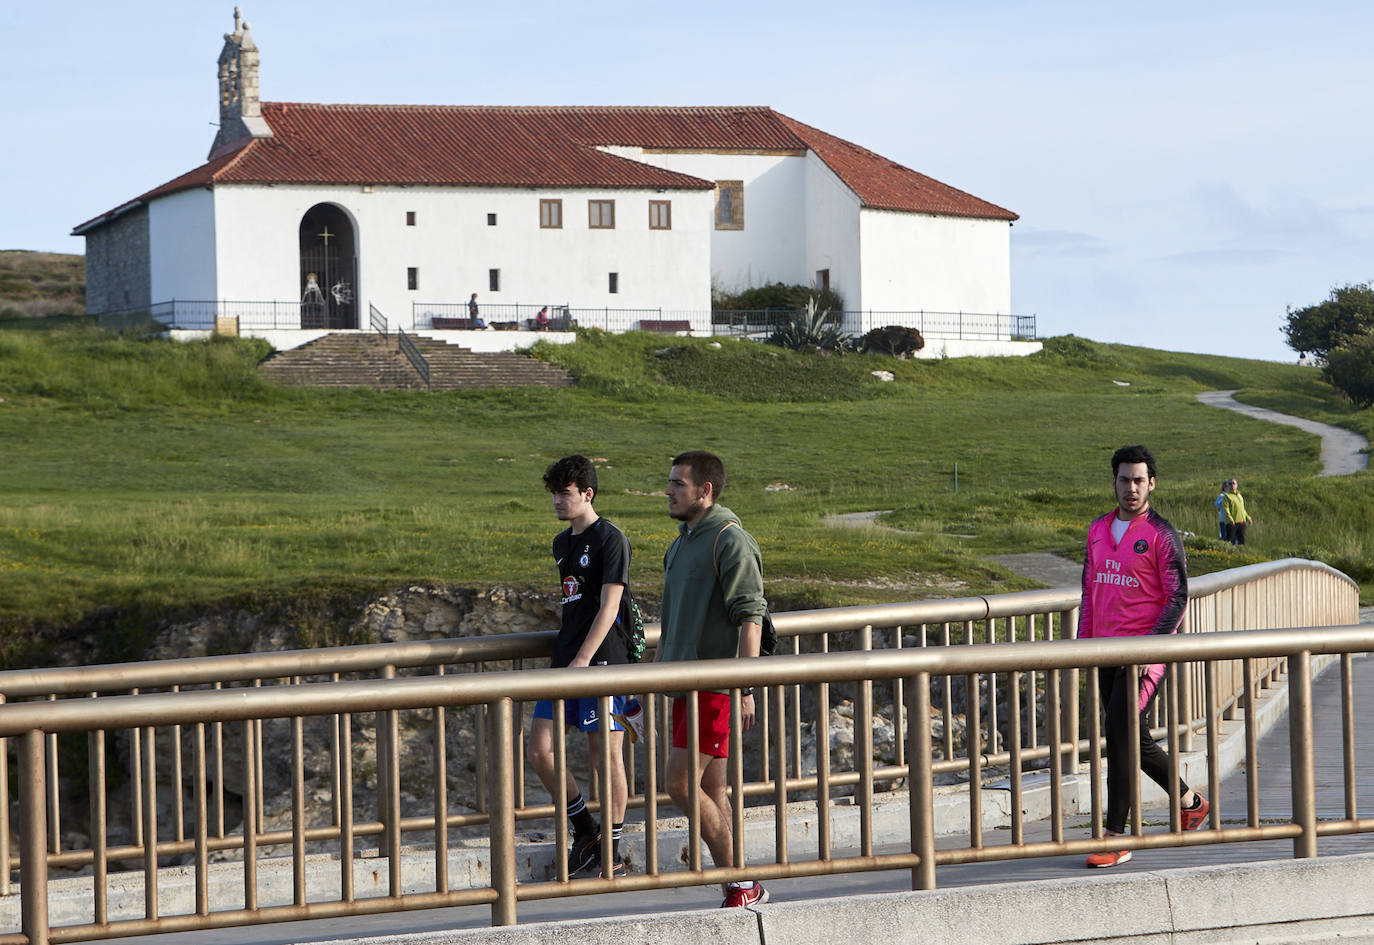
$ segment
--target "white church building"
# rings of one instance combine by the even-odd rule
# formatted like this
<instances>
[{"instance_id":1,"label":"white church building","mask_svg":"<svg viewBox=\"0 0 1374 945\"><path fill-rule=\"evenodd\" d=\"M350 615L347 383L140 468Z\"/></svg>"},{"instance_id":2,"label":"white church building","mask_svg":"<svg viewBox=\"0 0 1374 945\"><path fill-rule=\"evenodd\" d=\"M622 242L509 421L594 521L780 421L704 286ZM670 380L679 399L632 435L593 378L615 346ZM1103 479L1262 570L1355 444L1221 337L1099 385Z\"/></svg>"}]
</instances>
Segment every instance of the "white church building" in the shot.
<instances>
[{"instance_id":1,"label":"white church building","mask_svg":"<svg viewBox=\"0 0 1374 945\"><path fill-rule=\"evenodd\" d=\"M468 299L477 292L485 320L521 322L543 304L556 314L603 311L610 329L665 327L711 333L711 294L780 282L828 287L842 296L846 312L871 312L871 324L918 324L895 313L976 316L998 339L1018 336L1010 312L1010 228L1018 215L766 107L560 107L356 105L259 102L258 48L238 9L219 58L220 127L207 162L74 228L86 240L87 308L92 314L149 307L180 328L214 327L216 317L236 319L239 331L368 329L371 310L408 329L427 330L466 316Z\"/></svg>"}]
</instances>

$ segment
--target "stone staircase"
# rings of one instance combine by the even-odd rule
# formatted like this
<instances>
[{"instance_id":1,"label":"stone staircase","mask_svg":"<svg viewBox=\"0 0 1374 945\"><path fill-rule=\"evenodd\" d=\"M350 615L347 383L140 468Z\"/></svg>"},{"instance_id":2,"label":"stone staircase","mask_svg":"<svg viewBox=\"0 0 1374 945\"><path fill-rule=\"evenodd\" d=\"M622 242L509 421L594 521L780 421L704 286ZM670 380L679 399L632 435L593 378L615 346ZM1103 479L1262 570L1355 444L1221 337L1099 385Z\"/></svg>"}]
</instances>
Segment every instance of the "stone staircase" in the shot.
<instances>
[{"instance_id":1,"label":"stone staircase","mask_svg":"<svg viewBox=\"0 0 1374 945\"><path fill-rule=\"evenodd\" d=\"M424 389L424 382L406 357L398 351L395 337L385 340L372 333L332 333L295 349L274 353L257 367L260 376L274 383L290 386L365 387L376 389ZM574 379L562 369L517 353L478 353L440 341L411 335L412 341L430 364L431 390L448 390L524 386L572 386Z\"/></svg>"}]
</instances>

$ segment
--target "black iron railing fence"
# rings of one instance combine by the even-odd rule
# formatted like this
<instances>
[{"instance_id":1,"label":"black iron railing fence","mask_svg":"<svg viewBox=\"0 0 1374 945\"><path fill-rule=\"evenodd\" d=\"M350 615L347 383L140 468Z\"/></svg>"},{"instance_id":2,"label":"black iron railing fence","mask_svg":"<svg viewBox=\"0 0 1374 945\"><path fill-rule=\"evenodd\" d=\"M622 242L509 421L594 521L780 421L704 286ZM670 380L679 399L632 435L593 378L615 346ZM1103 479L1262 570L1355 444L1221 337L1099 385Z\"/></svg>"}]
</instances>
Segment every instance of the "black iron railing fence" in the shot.
<instances>
[{"instance_id":1,"label":"black iron railing fence","mask_svg":"<svg viewBox=\"0 0 1374 945\"><path fill-rule=\"evenodd\" d=\"M544 310L549 323L542 330L564 331L579 327L618 332L641 330L669 333L682 332L721 335L763 338L802 313L789 310L680 310L657 308L576 307L569 304L482 303L478 315L488 330L541 330L537 322L539 311ZM217 317L236 317L240 331L302 329L302 303L288 301L173 300L150 305L98 314L101 326L124 331L149 327L167 329L214 330ZM860 337L875 328L891 325L915 328L928 340L999 340L1030 341L1039 338L1036 315L917 310L855 310L830 313L826 321L838 325L845 334ZM466 302L413 302L409 330L474 329Z\"/></svg>"},{"instance_id":2,"label":"black iron railing fence","mask_svg":"<svg viewBox=\"0 0 1374 945\"><path fill-rule=\"evenodd\" d=\"M424 382L426 389L430 389L431 383L429 362L418 349L409 335L402 329L397 327L396 332L398 348L408 359Z\"/></svg>"},{"instance_id":3,"label":"black iron railing fence","mask_svg":"<svg viewBox=\"0 0 1374 945\"><path fill-rule=\"evenodd\" d=\"M369 303L369 318L372 329L378 332L385 341L388 337L388 321L384 314L379 310L373 304Z\"/></svg>"}]
</instances>

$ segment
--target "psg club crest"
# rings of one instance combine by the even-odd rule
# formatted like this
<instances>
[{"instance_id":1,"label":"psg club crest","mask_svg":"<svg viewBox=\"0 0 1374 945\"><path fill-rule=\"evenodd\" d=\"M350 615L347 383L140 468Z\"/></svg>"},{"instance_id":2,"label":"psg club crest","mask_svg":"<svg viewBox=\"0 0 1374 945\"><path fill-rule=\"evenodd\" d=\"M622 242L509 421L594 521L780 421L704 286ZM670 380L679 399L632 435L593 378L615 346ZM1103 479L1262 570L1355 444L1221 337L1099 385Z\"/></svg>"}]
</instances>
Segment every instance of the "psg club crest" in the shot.
<instances>
[{"instance_id":1,"label":"psg club crest","mask_svg":"<svg viewBox=\"0 0 1374 945\"><path fill-rule=\"evenodd\" d=\"M1148 541L1141 539L1135 542L1133 546L1134 551L1139 554L1145 553L1148 549Z\"/></svg>"}]
</instances>

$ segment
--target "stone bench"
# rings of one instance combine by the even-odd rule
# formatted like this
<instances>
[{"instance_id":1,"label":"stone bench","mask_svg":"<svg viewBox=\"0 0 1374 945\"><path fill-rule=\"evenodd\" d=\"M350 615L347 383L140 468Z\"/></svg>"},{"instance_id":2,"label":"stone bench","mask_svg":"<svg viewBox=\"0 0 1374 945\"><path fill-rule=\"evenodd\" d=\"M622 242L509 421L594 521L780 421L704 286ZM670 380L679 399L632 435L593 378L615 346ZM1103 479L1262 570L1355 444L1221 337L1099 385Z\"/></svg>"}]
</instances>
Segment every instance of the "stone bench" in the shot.
<instances>
[{"instance_id":1,"label":"stone bench","mask_svg":"<svg viewBox=\"0 0 1374 945\"><path fill-rule=\"evenodd\" d=\"M668 333L689 332L692 324L687 320L639 320L640 330L653 332Z\"/></svg>"},{"instance_id":2,"label":"stone bench","mask_svg":"<svg viewBox=\"0 0 1374 945\"><path fill-rule=\"evenodd\" d=\"M453 317L431 316L431 328L438 330L472 330L478 327L477 320L465 317Z\"/></svg>"}]
</instances>

